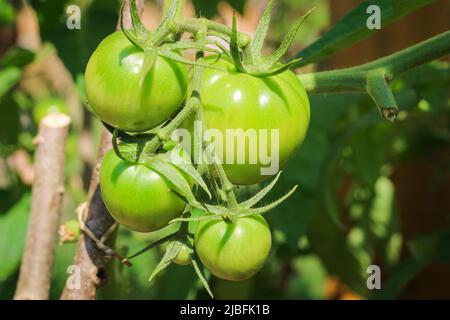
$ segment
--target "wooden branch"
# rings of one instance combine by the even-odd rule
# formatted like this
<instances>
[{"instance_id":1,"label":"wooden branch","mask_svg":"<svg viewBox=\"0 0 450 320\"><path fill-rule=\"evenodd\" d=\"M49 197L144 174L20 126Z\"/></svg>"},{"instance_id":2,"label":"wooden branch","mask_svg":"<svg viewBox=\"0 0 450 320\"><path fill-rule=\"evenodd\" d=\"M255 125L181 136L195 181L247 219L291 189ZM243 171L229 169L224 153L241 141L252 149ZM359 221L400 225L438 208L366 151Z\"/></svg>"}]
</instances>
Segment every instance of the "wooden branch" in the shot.
<instances>
[{"instance_id":1,"label":"wooden branch","mask_svg":"<svg viewBox=\"0 0 450 320\"><path fill-rule=\"evenodd\" d=\"M83 234L79 238L76 254L74 260L74 265L79 266L81 281L81 288L65 286L61 299L65 300L93 300L96 296L96 289L102 282L100 274L105 265L104 258L104 253L98 248L93 240ZM103 234L109 230L114 221L107 210L102 199L99 184L99 171L104 154L111 148L111 135L108 131L103 129L95 166L92 175L89 189L86 209L82 208L80 210L87 210L86 225L99 239Z\"/></svg>"},{"instance_id":2,"label":"wooden branch","mask_svg":"<svg viewBox=\"0 0 450 320\"><path fill-rule=\"evenodd\" d=\"M61 300L92 300L96 298L96 293L97 289L103 282L105 276L107 276L105 272L105 255L103 251L99 249L93 240L83 234L78 241L78 245L73 264L79 267L81 280L81 285L79 288L66 285L61 296ZM104 155L111 147L111 134L104 128L100 143L95 166L92 175L88 195L87 208L82 210L87 210L85 224L95 235L100 240L105 233L109 232L114 221L107 210L103 202L99 185L99 170ZM127 14L124 21L125 26L131 27L131 17ZM143 0L141 0L136 3L142 12ZM124 3L128 7L128 0ZM119 22L117 28L120 29Z\"/></svg>"},{"instance_id":3,"label":"wooden branch","mask_svg":"<svg viewBox=\"0 0 450 320\"><path fill-rule=\"evenodd\" d=\"M21 265L19 279L14 299L41 300L48 299L50 286L58 227L64 191L64 168L66 149L66 139L71 121L69 117L63 114L52 114L45 117L40 124L38 134L35 140L37 145L35 157L35 176L32 189L31 211L28 226L26 242Z\"/></svg>"}]
</instances>

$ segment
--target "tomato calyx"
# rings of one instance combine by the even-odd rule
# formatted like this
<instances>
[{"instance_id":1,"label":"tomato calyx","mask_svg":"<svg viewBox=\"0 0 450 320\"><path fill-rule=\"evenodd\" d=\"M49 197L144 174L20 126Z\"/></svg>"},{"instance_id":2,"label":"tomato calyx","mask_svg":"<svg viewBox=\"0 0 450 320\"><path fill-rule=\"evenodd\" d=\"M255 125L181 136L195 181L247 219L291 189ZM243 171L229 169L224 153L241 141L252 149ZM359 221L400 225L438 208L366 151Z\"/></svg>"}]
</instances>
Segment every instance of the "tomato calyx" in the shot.
<instances>
[{"instance_id":1,"label":"tomato calyx","mask_svg":"<svg viewBox=\"0 0 450 320\"><path fill-rule=\"evenodd\" d=\"M170 223L178 222L180 221L184 222L212 220L218 220L222 219L225 221L233 221L237 218L242 217L246 217L266 213L274 208L283 202L295 192L298 186L294 186L291 190L278 199L269 204L258 207L253 207L257 204L272 190L281 175L282 171L280 171L272 181L265 187L252 197L242 202L238 203L235 208L218 205L202 204L198 206L194 204L193 207L207 211L210 214L196 217L184 217L173 219Z\"/></svg>"},{"instance_id":2,"label":"tomato calyx","mask_svg":"<svg viewBox=\"0 0 450 320\"><path fill-rule=\"evenodd\" d=\"M242 50L238 46L236 19L236 14L233 15L233 20L230 45L231 56L237 70L255 76L267 76L279 74L289 69L301 60L302 58L294 59L285 64L281 64L279 61L285 54L294 40L296 34L300 27L307 17L311 14L314 9L310 10L296 21L287 34L279 48L271 55L267 57L262 56L261 51L267 32L270 21L270 16L273 5L273 0L271 0L266 8L258 26L254 38L250 44Z\"/></svg>"}]
</instances>

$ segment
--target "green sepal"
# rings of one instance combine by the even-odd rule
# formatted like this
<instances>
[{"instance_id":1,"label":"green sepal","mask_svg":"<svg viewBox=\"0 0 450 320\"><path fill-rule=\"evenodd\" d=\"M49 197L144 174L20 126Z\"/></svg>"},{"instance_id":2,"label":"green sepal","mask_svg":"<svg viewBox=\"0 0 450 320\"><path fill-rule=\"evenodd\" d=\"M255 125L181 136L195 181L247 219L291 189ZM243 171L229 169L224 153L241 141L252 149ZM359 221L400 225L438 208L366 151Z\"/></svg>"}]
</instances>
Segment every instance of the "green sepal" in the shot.
<instances>
[{"instance_id":1,"label":"green sepal","mask_svg":"<svg viewBox=\"0 0 450 320\"><path fill-rule=\"evenodd\" d=\"M196 257L192 257L192 262L191 262L198 277L205 289L211 297L211 298L215 298L214 297L210 288L208 282L201 271L197 261Z\"/></svg>"},{"instance_id":2,"label":"green sepal","mask_svg":"<svg viewBox=\"0 0 450 320\"><path fill-rule=\"evenodd\" d=\"M274 0L270 0L263 14L256 30L255 35L252 41L251 46L251 52L253 57L257 57L261 55L261 52L270 22L271 18L270 16L272 11L273 5Z\"/></svg>"},{"instance_id":3,"label":"green sepal","mask_svg":"<svg viewBox=\"0 0 450 320\"><path fill-rule=\"evenodd\" d=\"M280 198L269 204L265 206L256 208L251 208L244 209L246 208L242 208L239 210L239 214L241 217L250 216L256 214L263 214L271 210L283 202L293 194L296 190L298 186L296 185L287 193Z\"/></svg>"},{"instance_id":4,"label":"green sepal","mask_svg":"<svg viewBox=\"0 0 450 320\"><path fill-rule=\"evenodd\" d=\"M241 72L246 72L246 70L243 64L242 63L241 56L238 44L237 32L236 19L236 15L234 11L233 14L233 19L231 36L230 43L230 53L236 69Z\"/></svg>"},{"instance_id":5,"label":"green sepal","mask_svg":"<svg viewBox=\"0 0 450 320\"><path fill-rule=\"evenodd\" d=\"M170 157L170 163L178 169L187 175L205 191L207 195L211 198L211 194L205 182L201 176L191 163L187 161L176 153L183 152L180 147L176 147L169 151ZM167 160L168 156L167 154L161 154L156 156Z\"/></svg>"},{"instance_id":6,"label":"green sepal","mask_svg":"<svg viewBox=\"0 0 450 320\"><path fill-rule=\"evenodd\" d=\"M148 280L150 282L152 281L154 277L168 266L169 266L173 259L175 259L181 250L183 245L180 241L174 241L169 243L165 252L165 253L158 264L153 271L150 276Z\"/></svg>"},{"instance_id":7,"label":"green sepal","mask_svg":"<svg viewBox=\"0 0 450 320\"><path fill-rule=\"evenodd\" d=\"M135 253L131 255L125 259L123 260L130 260L136 257L141 255L146 252L162 244L175 238L177 234L178 233L173 233L158 240L150 244L144 248Z\"/></svg>"},{"instance_id":8,"label":"green sepal","mask_svg":"<svg viewBox=\"0 0 450 320\"><path fill-rule=\"evenodd\" d=\"M162 176L168 180L176 192L185 198L188 202L188 203L197 205L198 203L191 189L191 187L186 179L180 172L169 160L156 156L143 156L142 163Z\"/></svg>"},{"instance_id":9,"label":"green sepal","mask_svg":"<svg viewBox=\"0 0 450 320\"><path fill-rule=\"evenodd\" d=\"M290 47L295 38L295 34L296 35L300 27L308 16L315 10L311 9L296 21L287 34L279 48L267 59L267 63L264 67L268 69L272 68L284 55Z\"/></svg>"},{"instance_id":10,"label":"green sepal","mask_svg":"<svg viewBox=\"0 0 450 320\"><path fill-rule=\"evenodd\" d=\"M281 170L272 181L255 195L249 199L245 201L240 203L239 205L244 207L246 208L250 208L252 207L264 198L273 188L277 182L282 172Z\"/></svg>"},{"instance_id":11,"label":"green sepal","mask_svg":"<svg viewBox=\"0 0 450 320\"><path fill-rule=\"evenodd\" d=\"M130 12L132 23L132 29L127 29L124 24L125 6L125 1L122 5L120 15L120 22L121 30L125 35L129 41L139 48L143 50L154 47L153 45L149 45L152 32L151 32L145 28L140 19L139 14L135 0L131 0L130 3Z\"/></svg>"},{"instance_id":12,"label":"green sepal","mask_svg":"<svg viewBox=\"0 0 450 320\"><path fill-rule=\"evenodd\" d=\"M140 72L139 79L139 85L141 88L147 75L153 67L156 61L157 53L155 49L145 49L144 51L144 55L143 64Z\"/></svg>"}]
</instances>

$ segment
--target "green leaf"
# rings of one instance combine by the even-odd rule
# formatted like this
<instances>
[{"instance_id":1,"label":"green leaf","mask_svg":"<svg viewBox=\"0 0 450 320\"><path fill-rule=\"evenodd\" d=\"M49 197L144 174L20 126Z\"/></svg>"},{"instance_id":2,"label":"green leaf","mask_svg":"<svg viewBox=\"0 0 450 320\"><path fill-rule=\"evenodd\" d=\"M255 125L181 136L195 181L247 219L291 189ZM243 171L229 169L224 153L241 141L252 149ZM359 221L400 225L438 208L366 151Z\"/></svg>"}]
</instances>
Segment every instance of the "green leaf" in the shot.
<instances>
[{"instance_id":1,"label":"green leaf","mask_svg":"<svg viewBox=\"0 0 450 320\"><path fill-rule=\"evenodd\" d=\"M9 25L13 23L15 19L15 10L12 4L8 3L8 1L4 0L0 0L0 26L5 26Z\"/></svg>"},{"instance_id":2,"label":"green leaf","mask_svg":"<svg viewBox=\"0 0 450 320\"><path fill-rule=\"evenodd\" d=\"M142 249L126 258L126 260L130 260L136 257L141 255L146 252L164 243L165 242L172 240L176 235L176 233L174 233L166 236L148 245Z\"/></svg>"},{"instance_id":3,"label":"green leaf","mask_svg":"<svg viewBox=\"0 0 450 320\"><path fill-rule=\"evenodd\" d=\"M118 157L126 161L137 163L141 162L142 152L148 139L138 137L128 136L124 138L121 138L121 143L117 145L117 138L120 134L120 130L114 128L113 135L113 147Z\"/></svg>"},{"instance_id":4,"label":"green leaf","mask_svg":"<svg viewBox=\"0 0 450 320\"><path fill-rule=\"evenodd\" d=\"M214 297L207 281L200 269L197 260L194 258L192 258L192 264L195 270L198 277L206 290L211 297L212 298Z\"/></svg>"},{"instance_id":5,"label":"green leaf","mask_svg":"<svg viewBox=\"0 0 450 320\"><path fill-rule=\"evenodd\" d=\"M172 0L168 9L162 21L155 32L155 34L157 34L163 30L168 28L171 21L173 21L177 14L179 6L180 6L180 0Z\"/></svg>"},{"instance_id":6,"label":"green leaf","mask_svg":"<svg viewBox=\"0 0 450 320\"><path fill-rule=\"evenodd\" d=\"M220 0L193 0L193 2L197 16L205 17L210 19L218 13L217 7ZM247 1L245 0L224 0L229 4L230 4L232 8L236 10L243 15L245 6Z\"/></svg>"},{"instance_id":7,"label":"green leaf","mask_svg":"<svg viewBox=\"0 0 450 320\"><path fill-rule=\"evenodd\" d=\"M142 68L140 72L139 86L142 87L146 77L154 65L156 60L157 54L156 50L152 49L150 50L144 50L144 58Z\"/></svg>"},{"instance_id":8,"label":"green leaf","mask_svg":"<svg viewBox=\"0 0 450 320\"><path fill-rule=\"evenodd\" d=\"M233 19L231 36L230 43L230 53L233 61L235 65L236 69L242 72L245 72L245 69L242 63L238 44L237 32L236 19L236 15L237 14L233 13Z\"/></svg>"},{"instance_id":9,"label":"green leaf","mask_svg":"<svg viewBox=\"0 0 450 320\"><path fill-rule=\"evenodd\" d=\"M179 50L196 49L200 51L206 51L215 53L219 54L222 52L214 48L208 47L204 44L212 44L217 46L221 46L222 47L219 47L222 51L225 50L223 46L219 43L214 41L204 42L185 40L184 42L183 40L175 43L169 43L161 45L161 48L171 51L175 50Z\"/></svg>"},{"instance_id":10,"label":"green leaf","mask_svg":"<svg viewBox=\"0 0 450 320\"><path fill-rule=\"evenodd\" d=\"M124 24L125 7L124 2L121 8L120 15L121 13L120 22L121 30L125 35L131 43L132 43L137 47L143 50L148 49L152 49L153 47L151 42L144 41L148 38L149 31L146 36L142 34L142 29L137 25L135 25L136 14L138 15L136 6L135 7L135 11L132 10L133 2L135 6L136 5L135 0L133 0L130 7L133 26L133 29L127 29ZM136 18L140 21L138 16Z\"/></svg>"},{"instance_id":11,"label":"green leaf","mask_svg":"<svg viewBox=\"0 0 450 320\"><path fill-rule=\"evenodd\" d=\"M266 63L264 64L263 69L269 69L277 63L283 56L287 51L291 45L294 40L297 33L300 27L306 19L315 9L311 9L296 21L289 31L286 36L283 40L279 48L268 58Z\"/></svg>"},{"instance_id":12,"label":"green leaf","mask_svg":"<svg viewBox=\"0 0 450 320\"><path fill-rule=\"evenodd\" d=\"M219 220L223 218L219 215L210 214L208 215L199 216L183 218L178 218L174 219L169 222L171 225L171 223L183 221L190 222L209 221L209 220L213 221L214 220Z\"/></svg>"},{"instance_id":13,"label":"green leaf","mask_svg":"<svg viewBox=\"0 0 450 320\"><path fill-rule=\"evenodd\" d=\"M251 52L253 57L255 58L261 55L261 52L270 22L271 18L271 14L274 0L270 0L266 7L262 17L255 32L254 38L253 38L251 46Z\"/></svg>"},{"instance_id":14,"label":"green leaf","mask_svg":"<svg viewBox=\"0 0 450 320\"><path fill-rule=\"evenodd\" d=\"M184 159L175 152L173 152L177 149L170 151L170 156L171 160L170 163L178 169L186 174L191 178L206 192L209 197L210 198L211 198L211 194L205 182L202 178L198 171L194 168L192 164ZM159 157L163 157L165 156L161 156Z\"/></svg>"},{"instance_id":15,"label":"green leaf","mask_svg":"<svg viewBox=\"0 0 450 320\"><path fill-rule=\"evenodd\" d=\"M130 2L130 12L132 23L133 29L136 35L141 38L147 39L151 36L151 32L146 29L141 20L140 17L137 6L136 1L137 0L133 0L131 1Z\"/></svg>"},{"instance_id":16,"label":"green leaf","mask_svg":"<svg viewBox=\"0 0 450 320\"><path fill-rule=\"evenodd\" d=\"M299 52L295 57L303 57L303 60L295 65L298 67L321 61L352 45L373 35L378 30L370 30L367 26L367 20L370 15L366 12L368 5L376 5L380 8L381 14L381 26L384 27L421 7L434 1L435 0L376 0L372 1L364 1L346 15L319 39Z\"/></svg>"},{"instance_id":17,"label":"green leaf","mask_svg":"<svg viewBox=\"0 0 450 320\"><path fill-rule=\"evenodd\" d=\"M420 260L425 260L430 262L437 261L442 262L446 262L450 261L450 230L448 229L434 232L426 235L420 236L412 240L407 244L414 258Z\"/></svg>"},{"instance_id":18,"label":"green leaf","mask_svg":"<svg viewBox=\"0 0 450 320\"><path fill-rule=\"evenodd\" d=\"M295 192L298 187L296 184L288 193L287 193L280 198L274 201L268 205L262 207L250 209L243 209L239 210L241 215L244 216L248 216L256 214L263 214L271 210L283 202L288 198Z\"/></svg>"},{"instance_id":19,"label":"green leaf","mask_svg":"<svg viewBox=\"0 0 450 320\"><path fill-rule=\"evenodd\" d=\"M12 88L17 84L21 77L21 71L19 68L15 67L8 67L0 72L0 98Z\"/></svg>"},{"instance_id":20,"label":"green leaf","mask_svg":"<svg viewBox=\"0 0 450 320\"><path fill-rule=\"evenodd\" d=\"M28 216L30 208L30 194L25 194L16 204L7 211L0 214L0 255L1 259L0 268L0 282L5 280L18 270L25 241L27 226Z\"/></svg>"},{"instance_id":21,"label":"green leaf","mask_svg":"<svg viewBox=\"0 0 450 320\"><path fill-rule=\"evenodd\" d=\"M179 54L169 50L163 49L165 48L160 48L158 51L158 55L174 61L188 65L198 66L202 67L207 68L223 71L223 70L217 67L215 67L211 65L188 59L181 56Z\"/></svg>"},{"instance_id":22,"label":"green leaf","mask_svg":"<svg viewBox=\"0 0 450 320\"><path fill-rule=\"evenodd\" d=\"M9 67L15 67L20 68L32 62L35 56L33 52L29 50L22 48L18 47L14 47L14 48L8 50L3 56L0 61L0 66L4 68Z\"/></svg>"},{"instance_id":23,"label":"green leaf","mask_svg":"<svg viewBox=\"0 0 450 320\"><path fill-rule=\"evenodd\" d=\"M374 294L369 298L373 299L390 300L397 298L400 293L404 287L408 284L411 279L425 268L429 264L424 260L420 260L410 259L404 261L397 265L389 272L390 274L389 278L382 285L381 290L375 290Z\"/></svg>"},{"instance_id":24,"label":"green leaf","mask_svg":"<svg viewBox=\"0 0 450 320\"><path fill-rule=\"evenodd\" d=\"M162 159L159 157L145 157L142 162L145 165L149 167L157 172L169 181L172 185L175 191L179 193L184 197L185 197L190 204L196 204L198 203L195 197L187 180L183 176L168 160Z\"/></svg>"},{"instance_id":25,"label":"green leaf","mask_svg":"<svg viewBox=\"0 0 450 320\"><path fill-rule=\"evenodd\" d=\"M153 271L150 276L148 280L150 282L152 281L154 277L168 266L169 266L172 261L178 254L181 250L183 245L181 242L177 241L172 241L174 242L169 243L167 247L166 251L164 255L159 263Z\"/></svg>"},{"instance_id":26,"label":"green leaf","mask_svg":"<svg viewBox=\"0 0 450 320\"><path fill-rule=\"evenodd\" d=\"M281 170L272 181L255 195L249 199L240 203L241 206L248 208L250 208L263 199L273 188L277 182L282 172Z\"/></svg>"}]
</instances>

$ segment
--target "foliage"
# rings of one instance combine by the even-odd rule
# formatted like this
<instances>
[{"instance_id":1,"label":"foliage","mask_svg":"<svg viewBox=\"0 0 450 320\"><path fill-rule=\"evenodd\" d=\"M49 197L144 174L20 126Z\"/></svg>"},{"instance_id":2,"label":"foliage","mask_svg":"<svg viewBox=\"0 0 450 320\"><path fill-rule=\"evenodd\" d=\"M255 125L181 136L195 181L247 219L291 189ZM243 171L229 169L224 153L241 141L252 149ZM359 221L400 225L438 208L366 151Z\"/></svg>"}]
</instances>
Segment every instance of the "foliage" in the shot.
<instances>
[{"instance_id":1,"label":"foliage","mask_svg":"<svg viewBox=\"0 0 450 320\"><path fill-rule=\"evenodd\" d=\"M116 260L112 264L111 280L99 293L99 297L119 299L191 299L208 297L208 287L217 298L291 298L326 299L325 282L334 275L352 291L365 298L390 299L398 297L407 284L420 272L435 262L449 263L450 236L448 227L408 240L402 229L394 172L403 164L418 160L429 160L429 155L449 148L450 140L450 109L448 103L449 63L434 61L401 73L389 86L400 112L394 125L381 118L372 99L364 92L322 92L310 96L311 122L306 139L299 152L295 154L274 186L271 182L234 188L239 204L259 191L272 189L263 203L272 203L297 184L300 190L265 215L272 230L273 246L267 262L261 271L252 278L241 283L228 282L214 277L206 270L171 264L160 265L160 271L149 284L147 279L166 253L168 261L178 252L176 245L166 248L159 246L132 260L134 267L128 268ZM19 86L25 67L35 60L37 53L13 47L0 57L0 254L0 299L8 299L13 295L24 242L30 203L30 187L23 183L16 168L10 166L10 156L17 150L25 150L32 159L34 150L32 140L37 128L31 119L37 101ZM282 53L287 52L288 42L293 42L298 53L290 55L303 60L295 61L295 66L302 67L329 59L335 54L377 33L365 27L366 3L361 3L315 41L320 30L328 24L328 5L323 1L280 1L274 8L274 19L267 34L266 43L269 48L283 46ZM37 12L43 41L51 43L77 83L83 97L83 75L88 59L100 41L115 29L120 9L120 1L97 0L89 1L34 1L29 1ZM66 168L67 186L63 221L74 219L74 209L85 198L88 175L93 164L80 159L77 145L85 132L73 129L70 134ZM176 222L163 229L147 234L138 234L120 227L116 236L116 250L125 257L177 231L182 223ZM51 299L59 299L75 250L75 244L65 244L57 248L51 295ZM380 0L372 2L380 6L383 13L382 25L386 26L433 1L429 0L400 1ZM382 289L372 294L366 287L367 267L372 264L381 264L385 278ZM294 22L290 12L304 13L315 3L317 10L304 23L297 34L292 33L283 45L282 36L288 34L287 22ZM83 17L81 30L68 30L65 25L65 8L69 3L80 5ZM219 1L194 0L196 13L204 17L212 17L217 14ZM14 23L18 9L0 0L0 28ZM182 171L206 191L210 189L209 181L195 173L190 165L180 165ZM174 172L174 165L163 159L142 159L142 162L156 170ZM202 208L195 200L199 192L208 199L208 192L198 191L191 194L189 186L177 190L193 207ZM136 141L121 138L123 157L136 157ZM95 138L101 124L96 120L86 120L85 128ZM246 1L228 0L229 4L240 13L245 12ZM250 64L242 63L247 72L274 72L275 58L265 70L252 70ZM238 32L229 38L236 44L235 61L241 59ZM203 212L195 208L190 217L190 227ZM169 173L173 184L179 184L179 175ZM207 208L219 214L229 214L212 205ZM448 176L448 164L442 166L442 177ZM411 256L404 258L400 253L406 247ZM204 279L197 277L199 269ZM278 19L286 14L288 19ZM313 41L305 48L304 43Z\"/></svg>"}]
</instances>

